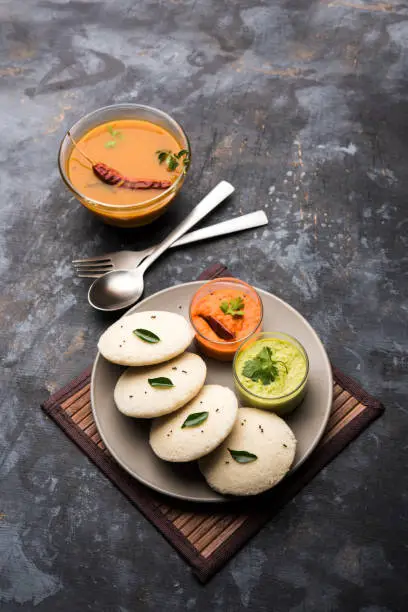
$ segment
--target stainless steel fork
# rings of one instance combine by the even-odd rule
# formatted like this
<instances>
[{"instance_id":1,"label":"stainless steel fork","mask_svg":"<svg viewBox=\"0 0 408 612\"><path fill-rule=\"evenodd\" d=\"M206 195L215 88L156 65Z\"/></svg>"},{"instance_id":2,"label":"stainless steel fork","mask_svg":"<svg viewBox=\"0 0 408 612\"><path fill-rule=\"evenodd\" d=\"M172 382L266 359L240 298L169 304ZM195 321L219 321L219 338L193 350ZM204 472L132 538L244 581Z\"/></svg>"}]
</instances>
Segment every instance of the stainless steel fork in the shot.
<instances>
[{"instance_id":1,"label":"stainless steel fork","mask_svg":"<svg viewBox=\"0 0 408 612\"><path fill-rule=\"evenodd\" d=\"M93 257L73 260L72 263L78 276L82 278L98 278L107 272L116 269L129 269L137 267L155 248L155 245L144 250L136 251L124 250ZM173 244L171 248L206 239L262 226L268 224L268 219L264 211L260 210L255 212L244 215L188 233Z\"/></svg>"}]
</instances>

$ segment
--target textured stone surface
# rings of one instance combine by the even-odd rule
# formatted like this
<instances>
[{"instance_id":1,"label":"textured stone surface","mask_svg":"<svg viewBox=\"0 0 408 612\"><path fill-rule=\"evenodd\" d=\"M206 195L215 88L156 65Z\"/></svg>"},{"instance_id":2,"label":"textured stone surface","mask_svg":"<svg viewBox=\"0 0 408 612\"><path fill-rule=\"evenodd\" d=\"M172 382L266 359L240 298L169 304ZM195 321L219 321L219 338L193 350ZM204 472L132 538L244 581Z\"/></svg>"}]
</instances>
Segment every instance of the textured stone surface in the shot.
<instances>
[{"instance_id":1,"label":"textured stone surface","mask_svg":"<svg viewBox=\"0 0 408 612\"><path fill-rule=\"evenodd\" d=\"M88 1L5 0L0 5L0 120L1 124L0 281L1 352L0 465L0 608L6 610L72 611L252 610L281 612L393 612L407 609L406 567L408 533L407 276L408 10L405 2L281 0L273 2L250 0ZM234 183L237 194L212 216L212 222L263 207L269 215L270 225L258 231L173 251L159 260L146 278L147 295L170 284L188 281L211 261L226 261L237 275L274 292L301 310L320 334L334 362L384 401L389 411L307 487L206 588L198 585L176 553L39 410L39 403L93 360L96 338L110 318L92 311L86 304L86 283L71 276L71 257L154 243L222 177ZM148 229L125 231L102 226L72 199L60 180L56 164L57 149L64 131L82 114L106 103L138 101L166 109L183 123L192 141L194 166L175 209Z\"/></svg>"}]
</instances>

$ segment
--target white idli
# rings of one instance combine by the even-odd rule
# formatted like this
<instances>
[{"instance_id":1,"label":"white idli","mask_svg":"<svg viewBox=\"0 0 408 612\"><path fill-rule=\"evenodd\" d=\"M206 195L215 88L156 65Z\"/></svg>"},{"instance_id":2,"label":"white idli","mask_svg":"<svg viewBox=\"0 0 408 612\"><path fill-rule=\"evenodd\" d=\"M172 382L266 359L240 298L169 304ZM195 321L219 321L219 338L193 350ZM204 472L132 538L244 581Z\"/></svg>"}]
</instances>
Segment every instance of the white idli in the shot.
<instances>
[{"instance_id":1,"label":"white idli","mask_svg":"<svg viewBox=\"0 0 408 612\"><path fill-rule=\"evenodd\" d=\"M143 366L164 362L184 352L191 342L194 336L194 331L190 323L181 315L165 311L146 311L144 312L137 312L123 317L108 328L99 339L98 346L99 351L108 361L118 364L132 366ZM154 334L158 337L159 341L152 343L144 340L134 333L135 330L145 330Z\"/></svg>"},{"instance_id":2,"label":"white idli","mask_svg":"<svg viewBox=\"0 0 408 612\"><path fill-rule=\"evenodd\" d=\"M229 388L218 385L205 385L199 394L185 406L176 412L153 421L150 436L150 444L155 454L164 460L174 462L186 462L195 460L209 453L215 448L227 437L235 422L238 410L238 402L236 396ZM199 425L188 427L181 427L189 416L207 412L208 416Z\"/></svg>"},{"instance_id":3,"label":"white idli","mask_svg":"<svg viewBox=\"0 0 408 612\"><path fill-rule=\"evenodd\" d=\"M288 472L293 462L296 449L296 440L292 431L283 419L273 413L254 408L239 408L238 417L233 429L228 437L214 452L200 460L199 467L209 486L221 494L242 495L256 495L276 485ZM244 451L256 455L257 459L247 463L239 463L233 457L230 451Z\"/></svg>"},{"instance_id":4,"label":"white idli","mask_svg":"<svg viewBox=\"0 0 408 612\"><path fill-rule=\"evenodd\" d=\"M198 394L204 383L206 375L206 365L202 358L195 354L187 352L164 364L147 367L129 368L122 374L117 383L114 392L114 399L119 411L128 416L142 418L151 418L170 413L183 406ZM174 386L160 388L151 386L148 380L162 377L170 379Z\"/></svg>"}]
</instances>

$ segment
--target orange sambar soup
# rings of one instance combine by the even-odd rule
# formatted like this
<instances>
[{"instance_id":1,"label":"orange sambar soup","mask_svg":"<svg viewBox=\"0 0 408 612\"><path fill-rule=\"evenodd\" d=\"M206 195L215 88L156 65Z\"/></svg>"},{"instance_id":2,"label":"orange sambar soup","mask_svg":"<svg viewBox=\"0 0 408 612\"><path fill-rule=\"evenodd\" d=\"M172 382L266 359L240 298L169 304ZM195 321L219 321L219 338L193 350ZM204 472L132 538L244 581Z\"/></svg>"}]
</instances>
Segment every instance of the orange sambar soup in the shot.
<instances>
[{"instance_id":1,"label":"orange sambar soup","mask_svg":"<svg viewBox=\"0 0 408 612\"><path fill-rule=\"evenodd\" d=\"M166 163L159 163L157 151L169 151L176 154L180 151L181 146L171 134L161 127L148 121L132 119L123 119L101 124L88 132L77 142L78 147L74 148L69 159L67 168L69 179L76 190L85 197L99 202L122 205L142 203L163 193L164 189L130 189L109 185L100 180L93 172L92 165L84 156L85 155L94 163L104 163L130 179L160 180L173 182L181 172L182 164L176 169L171 172Z\"/></svg>"},{"instance_id":2,"label":"orange sambar soup","mask_svg":"<svg viewBox=\"0 0 408 612\"><path fill-rule=\"evenodd\" d=\"M235 289L217 289L204 296L195 303L192 309L191 314L193 323L197 331L206 339L215 342L222 342L222 340L210 326L206 320L206 317L211 316L221 323L224 327L232 333L234 337L234 341L238 341L246 337L256 328L260 321L261 317L261 303L244 291ZM243 299L242 315L238 316L224 312L227 306L239 298Z\"/></svg>"}]
</instances>

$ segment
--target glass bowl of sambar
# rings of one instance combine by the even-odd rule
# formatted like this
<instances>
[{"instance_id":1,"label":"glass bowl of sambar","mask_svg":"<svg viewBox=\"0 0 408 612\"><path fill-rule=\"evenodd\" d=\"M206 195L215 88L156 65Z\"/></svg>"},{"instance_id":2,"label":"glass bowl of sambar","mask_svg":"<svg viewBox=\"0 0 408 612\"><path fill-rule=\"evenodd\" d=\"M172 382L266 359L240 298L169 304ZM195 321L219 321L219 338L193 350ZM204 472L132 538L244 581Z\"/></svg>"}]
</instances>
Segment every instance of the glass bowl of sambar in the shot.
<instances>
[{"instance_id":1,"label":"glass bowl of sambar","mask_svg":"<svg viewBox=\"0 0 408 612\"><path fill-rule=\"evenodd\" d=\"M191 150L188 138L182 127L168 114L158 109L140 104L124 103L104 107L87 114L74 124L64 137L59 148L58 163L61 176L66 185L82 204L107 224L125 227L135 227L149 224L163 214L183 185L191 160Z\"/></svg>"}]
</instances>

